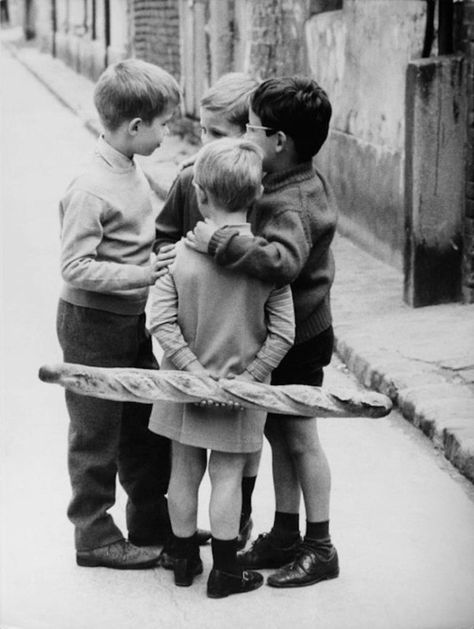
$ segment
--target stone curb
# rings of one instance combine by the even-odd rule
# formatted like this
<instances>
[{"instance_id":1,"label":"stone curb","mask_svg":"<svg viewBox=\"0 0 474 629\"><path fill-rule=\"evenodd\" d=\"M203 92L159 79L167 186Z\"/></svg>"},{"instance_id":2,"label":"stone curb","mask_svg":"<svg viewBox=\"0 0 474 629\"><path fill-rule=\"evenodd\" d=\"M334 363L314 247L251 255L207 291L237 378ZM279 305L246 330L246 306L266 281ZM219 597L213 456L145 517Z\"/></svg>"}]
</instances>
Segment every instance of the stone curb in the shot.
<instances>
[{"instance_id":1,"label":"stone curb","mask_svg":"<svg viewBox=\"0 0 474 629\"><path fill-rule=\"evenodd\" d=\"M413 362L382 350L366 349L371 345L364 342L360 350L354 339L350 341L336 330L336 353L363 385L387 395L405 418L419 428L461 473L474 483L474 439L471 434L474 420L474 397L467 387L447 382L435 367L420 372ZM84 126L96 137L100 134L100 124L92 111L76 102L71 94L66 93L63 84L51 80L51 68L55 63L59 72L64 71L64 63L36 50L35 56L50 69L44 74L19 45L7 40L2 40L2 45L54 95L64 105L78 116ZM174 158L149 161L145 158L140 162L150 176L150 182L157 196L163 201L177 172L180 160L194 149L188 145L183 151L175 150ZM89 90L91 85L89 80L77 74L77 81L85 81ZM67 67L67 72L74 72Z\"/></svg>"},{"instance_id":2,"label":"stone curb","mask_svg":"<svg viewBox=\"0 0 474 629\"><path fill-rule=\"evenodd\" d=\"M435 448L443 452L444 456L464 475L474 483L474 439L471 435L474 418L474 397L467 387L447 382L434 368L430 371L420 374L409 360L387 355L381 352L360 350L336 334L336 353L364 386L378 391L388 396L404 417L431 439Z\"/></svg>"}]
</instances>

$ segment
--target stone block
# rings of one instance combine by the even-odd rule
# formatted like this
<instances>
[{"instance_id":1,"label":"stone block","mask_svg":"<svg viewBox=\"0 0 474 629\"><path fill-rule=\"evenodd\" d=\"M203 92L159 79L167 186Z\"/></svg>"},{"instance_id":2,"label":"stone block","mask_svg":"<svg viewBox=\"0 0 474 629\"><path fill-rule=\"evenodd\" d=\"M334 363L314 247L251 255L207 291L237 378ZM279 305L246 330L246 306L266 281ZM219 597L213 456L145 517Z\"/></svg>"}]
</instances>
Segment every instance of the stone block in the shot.
<instances>
[{"instance_id":1,"label":"stone block","mask_svg":"<svg viewBox=\"0 0 474 629\"><path fill-rule=\"evenodd\" d=\"M406 95L406 153L405 168L407 240L405 254L405 301L415 307L461 300L462 223L465 198L465 167L464 156L466 105L465 98L466 80L464 59L458 55L411 61L408 67Z\"/></svg>"}]
</instances>

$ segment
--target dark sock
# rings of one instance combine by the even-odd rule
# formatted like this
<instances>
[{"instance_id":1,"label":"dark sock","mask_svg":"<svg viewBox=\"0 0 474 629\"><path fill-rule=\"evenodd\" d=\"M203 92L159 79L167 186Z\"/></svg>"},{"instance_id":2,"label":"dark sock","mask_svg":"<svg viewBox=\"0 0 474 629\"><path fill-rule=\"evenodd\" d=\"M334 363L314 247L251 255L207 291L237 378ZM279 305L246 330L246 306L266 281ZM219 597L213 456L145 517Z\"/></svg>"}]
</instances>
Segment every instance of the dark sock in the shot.
<instances>
[{"instance_id":1,"label":"dark sock","mask_svg":"<svg viewBox=\"0 0 474 629\"><path fill-rule=\"evenodd\" d=\"M188 537L179 537L173 534L172 545L174 558L175 557L179 559L184 559L196 557L199 553L199 547L196 532L192 536Z\"/></svg>"},{"instance_id":2,"label":"dark sock","mask_svg":"<svg viewBox=\"0 0 474 629\"><path fill-rule=\"evenodd\" d=\"M327 538L329 537L329 520L325 521L319 522L314 522L306 521L306 537L315 540Z\"/></svg>"},{"instance_id":3,"label":"dark sock","mask_svg":"<svg viewBox=\"0 0 474 629\"><path fill-rule=\"evenodd\" d=\"M237 538L229 540L223 540L212 537L211 542L213 561L213 568L232 574L239 574L241 570L238 565L236 557L237 553Z\"/></svg>"},{"instance_id":4,"label":"dark sock","mask_svg":"<svg viewBox=\"0 0 474 629\"><path fill-rule=\"evenodd\" d=\"M287 513L276 511L275 513L274 524L271 532L273 537L277 538L280 545L284 546L293 543L299 536L299 513Z\"/></svg>"},{"instance_id":5,"label":"dark sock","mask_svg":"<svg viewBox=\"0 0 474 629\"><path fill-rule=\"evenodd\" d=\"M242 505L240 521L240 529L247 523L251 515L252 511L252 497L255 485L256 480L256 476L248 477L242 477Z\"/></svg>"},{"instance_id":6,"label":"dark sock","mask_svg":"<svg viewBox=\"0 0 474 629\"><path fill-rule=\"evenodd\" d=\"M329 521L317 522L311 522L307 521L306 526L306 534L304 540L306 544L318 551L318 555L325 556L331 554L333 547L329 533Z\"/></svg>"}]
</instances>

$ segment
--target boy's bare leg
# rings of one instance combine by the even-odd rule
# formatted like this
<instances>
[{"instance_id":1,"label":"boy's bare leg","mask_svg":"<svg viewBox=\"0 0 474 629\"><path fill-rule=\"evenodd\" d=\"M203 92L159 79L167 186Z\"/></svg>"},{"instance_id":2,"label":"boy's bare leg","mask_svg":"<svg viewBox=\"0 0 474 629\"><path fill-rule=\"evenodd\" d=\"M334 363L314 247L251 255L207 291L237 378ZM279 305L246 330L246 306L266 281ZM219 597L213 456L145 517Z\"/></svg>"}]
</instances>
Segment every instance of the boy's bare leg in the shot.
<instances>
[{"instance_id":1,"label":"boy's bare leg","mask_svg":"<svg viewBox=\"0 0 474 629\"><path fill-rule=\"evenodd\" d=\"M229 453L212 451L209 460L209 474L211 482L211 496L209 508L212 536L222 540L232 540L238 536L241 508L241 485L243 472L248 455L237 453Z\"/></svg>"},{"instance_id":2,"label":"boy's bare leg","mask_svg":"<svg viewBox=\"0 0 474 629\"><path fill-rule=\"evenodd\" d=\"M287 454L292 462L293 471L296 475L302 490L306 513L306 519L310 522L320 522L329 520L329 511L331 480L330 470L327 458L320 442L317 427L317 420L313 418L293 418L281 423L282 431L287 448ZM285 473L280 473L279 483L284 486L286 490L281 490L283 507L291 506L291 501L287 493L290 483L295 481L292 474L291 480L285 477Z\"/></svg>"},{"instance_id":3,"label":"boy's bare leg","mask_svg":"<svg viewBox=\"0 0 474 629\"><path fill-rule=\"evenodd\" d=\"M266 425L265 432L267 438L271 446L272 452L272 468L275 497L275 509L277 512L298 514L300 505L300 485L297 473L291 453L288 446L286 426L287 422L293 420L284 419L274 415L269 415Z\"/></svg>"},{"instance_id":4,"label":"boy's bare leg","mask_svg":"<svg viewBox=\"0 0 474 629\"><path fill-rule=\"evenodd\" d=\"M190 537L196 533L197 527L198 494L200 484L206 468L206 451L203 449L185 445L172 441L172 468L168 494L168 505L173 532L175 536L184 538Z\"/></svg>"}]
</instances>

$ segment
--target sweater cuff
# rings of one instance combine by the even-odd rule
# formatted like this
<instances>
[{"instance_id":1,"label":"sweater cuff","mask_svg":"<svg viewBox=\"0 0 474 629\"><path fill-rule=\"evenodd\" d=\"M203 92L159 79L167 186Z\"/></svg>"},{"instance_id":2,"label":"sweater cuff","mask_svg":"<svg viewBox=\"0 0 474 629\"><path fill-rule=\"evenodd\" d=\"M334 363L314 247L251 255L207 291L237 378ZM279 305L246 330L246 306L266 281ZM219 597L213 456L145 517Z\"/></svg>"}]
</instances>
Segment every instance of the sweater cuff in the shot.
<instances>
[{"instance_id":1,"label":"sweater cuff","mask_svg":"<svg viewBox=\"0 0 474 629\"><path fill-rule=\"evenodd\" d=\"M218 246L224 244L228 240L230 235L231 237L238 234L238 231L233 229L225 226L215 231L212 235L208 245L208 252L210 256L215 256L217 251Z\"/></svg>"},{"instance_id":2,"label":"sweater cuff","mask_svg":"<svg viewBox=\"0 0 474 629\"><path fill-rule=\"evenodd\" d=\"M178 370L185 370L188 364L192 362L197 359L193 352L187 346L181 348L177 351L171 355L169 355L169 358Z\"/></svg>"},{"instance_id":3,"label":"sweater cuff","mask_svg":"<svg viewBox=\"0 0 474 629\"><path fill-rule=\"evenodd\" d=\"M267 377L273 368L260 359L256 358L252 363L247 366L246 371L251 374L254 379L262 383Z\"/></svg>"}]
</instances>

